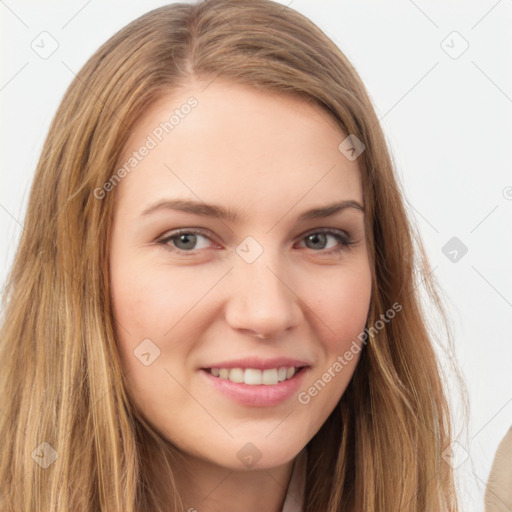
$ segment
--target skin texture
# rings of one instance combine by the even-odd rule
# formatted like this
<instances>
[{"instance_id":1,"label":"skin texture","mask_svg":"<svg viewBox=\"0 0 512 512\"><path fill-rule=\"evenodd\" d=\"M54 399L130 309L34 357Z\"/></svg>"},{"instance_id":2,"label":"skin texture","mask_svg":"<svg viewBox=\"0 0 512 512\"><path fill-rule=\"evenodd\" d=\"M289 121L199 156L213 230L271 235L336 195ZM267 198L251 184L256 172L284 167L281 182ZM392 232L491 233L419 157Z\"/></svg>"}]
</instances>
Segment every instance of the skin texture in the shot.
<instances>
[{"instance_id":1,"label":"skin texture","mask_svg":"<svg viewBox=\"0 0 512 512\"><path fill-rule=\"evenodd\" d=\"M200 369L214 362L249 356L298 358L309 363L300 392L308 389L343 355L364 328L371 296L371 275L364 231L364 212L349 207L330 217L297 222L299 213L345 199L364 203L358 166L337 149L346 136L324 109L299 99L217 79L210 84L195 81L182 90L173 91L148 111L133 131L124 152L121 166L172 111L194 96L199 104L172 129L110 193L117 194L110 248L110 276L118 346L131 397L155 429L187 455L188 466L181 468L176 478L186 506L202 512L215 510L280 511L296 456L321 427L346 389L358 360L358 353L306 405L299 402L296 395L273 407L251 407L238 404L217 391L205 381ZM163 208L141 217L141 212L159 199L191 199L228 207L243 216L239 223ZM180 228L196 228L205 233L195 241L156 243ZM146 367L133 353L145 338L159 348L159 356ZM250 264L235 250L250 235L264 251ZM331 235L311 240L306 236L326 227L346 232L354 243L347 248ZM248 468L236 454L250 441L262 456L255 466ZM190 251L180 256L172 248ZM254 333L266 334L267 339L258 339ZM326 254L332 248L340 248L338 253Z\"/></svg>"}]
</instances>

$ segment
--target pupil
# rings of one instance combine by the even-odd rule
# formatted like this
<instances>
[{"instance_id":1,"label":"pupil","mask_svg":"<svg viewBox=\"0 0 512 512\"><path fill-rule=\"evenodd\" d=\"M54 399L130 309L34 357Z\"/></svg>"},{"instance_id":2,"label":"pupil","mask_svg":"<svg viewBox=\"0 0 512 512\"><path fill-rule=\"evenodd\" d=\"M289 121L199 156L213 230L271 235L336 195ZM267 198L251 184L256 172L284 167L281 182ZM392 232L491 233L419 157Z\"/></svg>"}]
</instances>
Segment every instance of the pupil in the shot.
<instances>
[{"instance_id":1,"label":"pupil","mask_svg":"<svg viewBox=\"0 0 512 512\"><path fill-rule=\"evenodd\" d=\"M324 243L320 244L323 246L321 247L322 249L325 244L326 240L325 240L327 235L324 233L316 233L318 234L313 234L308 236L308 240L313 241L313 243L317 243L319 240ZM318 248L318 246L316 247L312 247L314 248Z\"/></svg>"},{"instance_id":2,"label":"pupil","mask_svg":"<svg viewBox=\"0 0 512 512\"><path fill-rule=\"evenodd\" d=\"M179 247L177 248L184 249L191 249L194 247L196 240L196 236L193 234L181 234L183 235L179 235L177 242L180 243L184 242L185 246L186 247Z\"/></svg>"}]
</instances>

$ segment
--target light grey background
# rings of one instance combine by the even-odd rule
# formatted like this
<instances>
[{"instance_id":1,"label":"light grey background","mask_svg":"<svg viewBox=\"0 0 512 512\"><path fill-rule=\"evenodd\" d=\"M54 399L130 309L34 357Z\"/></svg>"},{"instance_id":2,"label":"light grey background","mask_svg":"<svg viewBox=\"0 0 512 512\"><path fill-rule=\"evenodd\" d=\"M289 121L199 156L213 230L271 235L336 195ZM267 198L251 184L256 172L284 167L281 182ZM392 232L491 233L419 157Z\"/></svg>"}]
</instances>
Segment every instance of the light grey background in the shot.
<instances>
[{"instance_id":1,"label":"light grey background","mask_svg":"<svg viewBox=\"0 0 512 512\"><path fill-rule=\"evenodd\" d=\"M437 279L444 290L454 328L456 354L468 386L471 409L469 428L452 452L464 510L483 511L483 493L494 452L512 422L512 274L509 267L512 260L512 174L511 170L512 122L512 4L511 0L451 1L317 1L295 0L285 3L310 18L331 37L353 63L367 87L388 138L411 212L425 243ZM22 228L29 188L48 127L67 86L91 54L115 32L141 14L169 2L108 0L28 1L0 0L1 29L1 53L0 102L2 111L0 201L0 283L4 283ZM443 248L453 236L461 240L454 245ZM469 251L462 256L460 241Z\"/></svg>"}]
</instances>

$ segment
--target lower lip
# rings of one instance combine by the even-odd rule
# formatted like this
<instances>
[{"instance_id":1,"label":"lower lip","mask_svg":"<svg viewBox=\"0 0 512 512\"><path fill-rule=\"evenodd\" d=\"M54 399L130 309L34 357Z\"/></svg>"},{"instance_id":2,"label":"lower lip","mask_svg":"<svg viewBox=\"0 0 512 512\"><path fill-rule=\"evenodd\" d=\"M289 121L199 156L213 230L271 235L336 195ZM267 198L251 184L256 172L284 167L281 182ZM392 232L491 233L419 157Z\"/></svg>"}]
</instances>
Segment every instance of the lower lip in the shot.
<instances>
[{"instance_id":1,"label":"lower lip","mask_svg":"<svg viewBox=\"0 0 512 512\"><path fill-rule=\"evenodd\" d=\"M211 374L207 370L201 369L200 372L210 385L239 404L252 407L268 407L277 405L284 402L296 394L302 383L308 367L304 367L291 378L274 385L248 385L244 383L236 383L229 380L216 377Z\"/></svg>"}]
</instances>

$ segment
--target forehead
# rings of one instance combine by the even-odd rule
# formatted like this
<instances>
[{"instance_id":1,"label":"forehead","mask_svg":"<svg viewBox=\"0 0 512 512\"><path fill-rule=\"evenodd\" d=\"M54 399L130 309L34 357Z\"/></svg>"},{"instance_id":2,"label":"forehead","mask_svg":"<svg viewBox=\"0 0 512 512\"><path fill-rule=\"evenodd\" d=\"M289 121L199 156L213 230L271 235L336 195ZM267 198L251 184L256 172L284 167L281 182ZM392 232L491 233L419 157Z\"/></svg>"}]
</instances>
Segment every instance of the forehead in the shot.
<instances>
[{"instance_id":1,"label":"forehead","mask_svg":"<svg viewBox=\"0 0 512 512\"><path fill-rule=\"evenodd\" d=\"M211 84L194 82L161 98L145 114L133 129L118 165L135 164L117 188L120 200L138 207L164 196L190 198L220 203L228 202L243 211L243 206L262 204L283 208L283 200L291 204L298 201L317 205L319 195L326 200L352 199L362 201L361 181L357 162L348 160L338 147L347 136L332 117L318 105L293 96L216 79Z\"/></svg>"}]
</instances>

